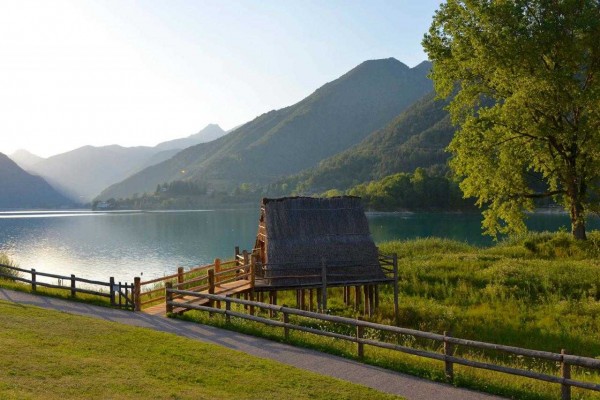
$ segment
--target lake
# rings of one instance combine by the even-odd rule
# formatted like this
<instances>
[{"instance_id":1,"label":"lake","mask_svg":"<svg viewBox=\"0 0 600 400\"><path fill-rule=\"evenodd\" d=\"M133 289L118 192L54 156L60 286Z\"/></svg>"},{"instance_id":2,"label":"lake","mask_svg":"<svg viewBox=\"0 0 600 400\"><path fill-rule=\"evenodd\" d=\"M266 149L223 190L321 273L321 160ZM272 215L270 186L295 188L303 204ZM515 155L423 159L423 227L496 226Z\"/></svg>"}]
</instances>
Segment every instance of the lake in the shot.
<instances>
[{"instance_id":1,"label":"lake","mask_svg":"<svg viewBox=\"0 0 600 400\"><path fill-rule=\"evenodd\" d=\"M228 259L233 257L235 245L245 250L253 247L257 229L258 209L233 210L126 212L55 211L41 212L0 212L0 252L5 252L23 268L35 268L40 271L66 275L73 274L91 279L105 280L112 275L116 280L131 282L134 276L142 276L144 280L173 273L178 266L188 267L212 262L216 257ZM492 240L481 235L480 214L442 213L368 213L371 232L375 242L433 236L452 238L478 245L490 245ZM528 225L533 230L556 230L561 227L569 227L568 216L558 213L545 213L531 215ZM590 229L600 229L598 218L590 221Z\"/></svg>"}]
</instances>

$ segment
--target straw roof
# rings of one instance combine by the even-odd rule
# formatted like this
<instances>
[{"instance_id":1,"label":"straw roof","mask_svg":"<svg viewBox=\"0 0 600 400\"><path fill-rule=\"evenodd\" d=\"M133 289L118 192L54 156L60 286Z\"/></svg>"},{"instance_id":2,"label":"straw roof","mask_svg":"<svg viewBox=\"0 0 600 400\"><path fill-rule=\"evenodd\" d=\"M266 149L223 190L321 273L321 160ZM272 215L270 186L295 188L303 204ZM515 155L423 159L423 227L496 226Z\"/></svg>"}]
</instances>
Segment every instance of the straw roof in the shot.
<instances>
[{"instance_id":1,"label":"straw roof","mask_svg":"<svg viewBox=\"0 0 600 400\"><path fill-rule=\"evenodd\" d=\"M381 269L378 259L378 251L370 235L368 223L359 197L344 196L331 198L316 198L302 197L271 199L263 199L262 204L258 242L264 241L265 278L269 286L318 286L322 281L322 264L326 265L326 277L328 286L334 285L382 282L388 280Z\"/></svg>"}]
</instances>

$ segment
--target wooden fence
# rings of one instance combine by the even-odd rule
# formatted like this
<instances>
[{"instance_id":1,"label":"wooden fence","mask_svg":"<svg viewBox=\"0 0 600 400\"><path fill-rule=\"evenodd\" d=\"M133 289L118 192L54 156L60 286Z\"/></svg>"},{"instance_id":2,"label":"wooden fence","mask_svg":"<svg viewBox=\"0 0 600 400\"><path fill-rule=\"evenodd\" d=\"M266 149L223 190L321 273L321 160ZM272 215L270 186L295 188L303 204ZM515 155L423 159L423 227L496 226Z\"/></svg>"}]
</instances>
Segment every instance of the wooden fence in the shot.
<instances>
[{"instance_id":1,"label":"wooden fence","mask_svg":"<svg viewBox=\"0 0 600 400\"><path fill-rule=\"evenodd\" d=\"M600 391L600 384L571 379L571 366L577 366L596 370L600 370L600 360L592 358L566 354L564 350L559 353L526 349L517 347L489 343L453 337L445 331L444 335L404 328L373 323L366 321L329 315L252 301L237 299L231 297L167 288L166 295L170 298L177 296L195 297L209 299L217 304L224 303L226 308L198 305L173 301L166 301L167 311L174 307L190 309L225 315L228 323L231 317L235 317L283 328L285 338L288 339L290 330L295 330L357 343L357 356L364 357L365 345L373 346L437 360L444 362L446 378L451 382L454 377L454 364L475 368L490 370L544 381L561 385L561 400L571 400L571 387ZM483 350L489 350L560 363L560 376L550 375L529 370L486 363L455 356L454 351L456 345ZM443 353L436 352L365 338L365 328L398 335L409 335L413 337L435 341L443 344ZM291 315L340 324L352 328L356 334L351 336L339 333L326 331L290 323L288 319ZM271 313L281 313L283 320L277 320L230 310L232 302L252 309L257 308L267 310Z\"/></svg>"},{"instance_id":2,"label":"wooden fence","mask_svg":"<svg viewBox=\"0 0 600 400\"><path fill-rule=\"evenodd\" d=\"M34 269L24 269L8 265L0 264L2 268L14 271L19 274L14 274L3 273L0 269L0 276L12 280L26 283L31 285L32 290L36 291L38 286L69 291L72 297L76 297L77 292L109 298L111 305L117 307L125 309L133 310L136 296L135 287L135 283L131 284L116 282L113 277L109 278L109 282L105 282L76 277L75 275L65 276L37 271ZM77 283L82 283L94 286L99 286L100 290L94 290L87 288L77 286ZM38 277L44 277L57 279L57 284L40 281ZM22 276L24 274L29 274L29 279ZM140 278L135 278L136 282Z\"/></svg>"},{"instance_id":3,"label":"wooden fence","mask_svg":"<svg viewBox=\"0 0 600 400\"><path fill-rule=\"evenodd\" d=\"M248 274L250 267L249 254L245 251L238 256L236 247L236 256L233 260L223 261L219 259L215 259L213 264L208 264L195 267L185 271L183 267L178 268L177 273L137 283L134 290L140 295L136 297L135 311L139 311L146 306L153 304L164 302L166 300L165 291L165 287L169 284L177 289L198 291L207 290L211 287L210 278L212 274L212 293L214 293L215 285L227 283L234 280L245 278L249 279L255 274Z\"/></svg>"}]
</instances>

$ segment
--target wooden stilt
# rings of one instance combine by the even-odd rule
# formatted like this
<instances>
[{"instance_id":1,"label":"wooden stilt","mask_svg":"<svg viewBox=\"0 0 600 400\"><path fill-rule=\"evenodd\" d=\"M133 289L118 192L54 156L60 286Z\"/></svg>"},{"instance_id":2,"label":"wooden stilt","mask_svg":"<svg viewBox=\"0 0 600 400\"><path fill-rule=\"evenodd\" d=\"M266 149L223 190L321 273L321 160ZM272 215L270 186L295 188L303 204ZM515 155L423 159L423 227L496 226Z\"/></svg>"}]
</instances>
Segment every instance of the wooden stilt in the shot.
<instances>
[{"instance_id":1,"label":"wooden stilt","mask_svg":"<svg viewBox=\"0 0 600 400\"><path fill-rule=\"evenodd\" d=\"M369 289L369 285L364 285L363 289L364 293L364 314L365 316L370 315L370 302Z\"/></svg>"},{"instance_id":2,"label":"wooden stilt","mask_svg":"<svg viewBox=\"0 0 600 400\"><path fill-rule=\"evenodd\" d=\"M375 308L378 309L379 307L379 285L375 285Z\"/></svg>"},{"instance_id":3,"label":"wooden stilt","mask_svg":"<svg viewBox=\"0 0 600 400\"><path fill-rule=\"evenodd\" d=\"M313 293L313 289L309 289L309 311L314 311Z\"/></svg>"}]
</instances>

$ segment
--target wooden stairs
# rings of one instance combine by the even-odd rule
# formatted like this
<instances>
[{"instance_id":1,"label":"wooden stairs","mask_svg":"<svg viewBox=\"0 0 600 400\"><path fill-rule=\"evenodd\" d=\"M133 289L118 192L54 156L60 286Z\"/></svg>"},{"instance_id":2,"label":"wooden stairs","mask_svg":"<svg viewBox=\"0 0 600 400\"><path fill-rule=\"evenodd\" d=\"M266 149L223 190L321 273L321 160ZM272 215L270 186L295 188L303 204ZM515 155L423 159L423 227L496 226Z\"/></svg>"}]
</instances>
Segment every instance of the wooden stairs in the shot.
<instances>
[{"instance_id":1,"label":"wooden stairs","mask_svg":"<svg viewBox=\"0 0 600 400\"><path fill-rule=\"evenodd\" d=\"M245 279L242 279L231 282L216 284L214 287L214 295L230 296L248 293L252 288L252 281ZM175 298L174 301L190 304L199 305L208 305L209 300L205 298L200 298L193 296L186 296ZM143 312L151 315L166 315L166 305L164 301L159 304L142 309ZM184 312L189 310L179 307L174 307L173 312L181 315ZM206 289L198 292L208 294L210 290Z\"/></svg>"}]
</instances>

